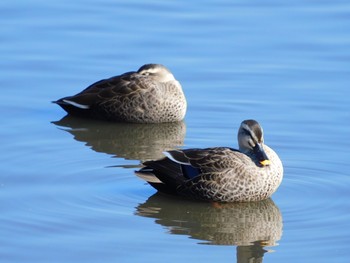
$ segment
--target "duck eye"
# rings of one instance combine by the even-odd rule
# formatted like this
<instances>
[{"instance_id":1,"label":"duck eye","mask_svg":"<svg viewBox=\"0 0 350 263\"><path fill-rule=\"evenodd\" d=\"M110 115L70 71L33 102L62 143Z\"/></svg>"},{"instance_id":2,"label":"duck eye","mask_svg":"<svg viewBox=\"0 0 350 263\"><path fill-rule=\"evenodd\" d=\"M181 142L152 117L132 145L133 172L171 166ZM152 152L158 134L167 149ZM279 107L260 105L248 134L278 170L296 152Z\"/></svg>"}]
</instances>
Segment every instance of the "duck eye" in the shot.
<instances>
[{"instance_id":1,"label":"duck eye","mask_svg":"<svg viewBox=\"0 0 350 263\"><path fill-rule=\"evenodd\" d=\"M145 76L149 75L149 72L145 70L143 70L138 73Z\"/></svg>"}]
</instances>

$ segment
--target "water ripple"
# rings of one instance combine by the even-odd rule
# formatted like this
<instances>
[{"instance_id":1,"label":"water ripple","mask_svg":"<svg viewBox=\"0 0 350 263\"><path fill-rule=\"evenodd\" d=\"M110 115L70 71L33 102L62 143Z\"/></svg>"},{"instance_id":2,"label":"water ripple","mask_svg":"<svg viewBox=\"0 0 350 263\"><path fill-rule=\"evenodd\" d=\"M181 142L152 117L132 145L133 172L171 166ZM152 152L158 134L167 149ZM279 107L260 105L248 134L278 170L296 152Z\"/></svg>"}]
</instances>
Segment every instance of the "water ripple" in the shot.
<instances>
[{"instance_id":1,"label":"water ripple","mask_svg":"<svg viewBox=\"0 0 350 263\"><path fill-rule=\"evenodd\" d=\"M335 222L340 223L350 219L350 215L343 213L345 207L349 207L347 200L350 197L346 183L348 179L348 175L344 174L337 172L321 168L317 169L302 167L286 167L287 178L284 179L281 196L283 196L281 200L284 212L287 219L286 225L291 229L299 233L305 231L319 233L324 233L319 229L331 228L335 228ZM329 236L333 232L328 232Z\"/></svg>"}]
</instances>

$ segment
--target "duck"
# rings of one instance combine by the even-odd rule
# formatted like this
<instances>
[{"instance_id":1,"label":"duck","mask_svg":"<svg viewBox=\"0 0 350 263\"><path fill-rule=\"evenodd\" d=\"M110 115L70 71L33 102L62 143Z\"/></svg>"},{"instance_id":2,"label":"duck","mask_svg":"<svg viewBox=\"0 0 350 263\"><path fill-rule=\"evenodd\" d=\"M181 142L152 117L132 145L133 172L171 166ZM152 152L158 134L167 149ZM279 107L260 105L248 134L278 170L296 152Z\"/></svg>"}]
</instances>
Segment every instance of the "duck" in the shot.
<instances>
[{"instance_id":1,"label":"duck","mask_svg":"<svg viewBox=\"0 0 350 263\"><path fill-rule=\"evenodd\" d=\"M137 176L144 180L160 192L197 200L217 202L247 202L264 200L270 197L277 189L282 182L283 174L283 166L279 157L275 151L264 143L264 136L262 126L255 120L249 119L241 122L238 132L238 139L239 149L227 147L198 148L186 149L182 150L178 149L164 152L165 156L161 159L144 162L142 168L135 172Z\"/></svg>"},{"instance_id":2,"label":"duck","mask_svg":"<svg viewBox=\"0 0 350 263\"><path fill-rule=\"evenodd\" d=\"M187 108L187 102L180 82L176 80L170 70L163 65L159 64L145 64L136 71L129 72L116 76L98 81L92 84L76 95L64 97L58 100L53 102L62 107L68 114L86 118L90 118L118 122L141 123L156 123L175 122L182 121L185 116Z\"/></svg>"}]
</instances>

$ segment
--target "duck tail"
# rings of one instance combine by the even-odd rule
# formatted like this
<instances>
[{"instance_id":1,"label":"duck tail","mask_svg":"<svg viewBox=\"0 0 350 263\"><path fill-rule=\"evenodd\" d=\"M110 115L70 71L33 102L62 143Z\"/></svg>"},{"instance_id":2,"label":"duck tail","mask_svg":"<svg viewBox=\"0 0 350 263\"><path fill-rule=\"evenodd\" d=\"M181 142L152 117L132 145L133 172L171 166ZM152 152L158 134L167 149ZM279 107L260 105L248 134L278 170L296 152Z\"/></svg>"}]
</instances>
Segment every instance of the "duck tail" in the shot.
<instances>
[{"instance_id":1,"label":"duck tail","mask_svg":"<svg viewBox=\"0 0 350 263\"><path fill-rule=\"evenodd\" d=\"M90 117L91 114L89 105L86 105L75 102L68 97L67 97L54 101L51 102L54 103L58 105L63 109L69 114L77 116L86 117Z\"/></svg>"}]
</instances>

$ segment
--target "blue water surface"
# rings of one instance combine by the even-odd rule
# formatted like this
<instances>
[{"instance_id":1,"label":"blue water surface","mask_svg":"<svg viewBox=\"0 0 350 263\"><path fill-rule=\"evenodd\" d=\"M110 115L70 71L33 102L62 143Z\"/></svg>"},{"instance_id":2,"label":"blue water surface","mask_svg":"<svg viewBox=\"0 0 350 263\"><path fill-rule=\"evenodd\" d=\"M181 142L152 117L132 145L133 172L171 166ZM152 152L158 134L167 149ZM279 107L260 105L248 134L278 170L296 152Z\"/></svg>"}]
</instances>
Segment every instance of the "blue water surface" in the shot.
<instances>
[{"instance_id":1,"label":"blue water surface","mask_svg":"<svg viewBox=\"0 0 350 263\"><path fill-rule=\"evenodd\" d=\"M246 262L252 258L266 262L348 262L350 238L350 164L350 98L349 94L350 72L350 3L346 1L275 1L192 1L90 0L82 1L5 0L0 2L0 54L0 110L2 114L0 125L0 262L218 262ZM256 204L228 204L221 207L157 195L155 190L134 175L141 162L161 157L164 150L179 148L221 146L237 147L236 133L241 121L250 118L258 120L264 128L266 144L275 149L283 161L285 172L282 184L271 200ZM124 125L65 117L65 112L51 101L76 93L95 81L137 69L145 63L160 63L166 65L181 83L188 101L188 111L184 122L176 125Z\"/></svg>"}]
</instances>

